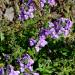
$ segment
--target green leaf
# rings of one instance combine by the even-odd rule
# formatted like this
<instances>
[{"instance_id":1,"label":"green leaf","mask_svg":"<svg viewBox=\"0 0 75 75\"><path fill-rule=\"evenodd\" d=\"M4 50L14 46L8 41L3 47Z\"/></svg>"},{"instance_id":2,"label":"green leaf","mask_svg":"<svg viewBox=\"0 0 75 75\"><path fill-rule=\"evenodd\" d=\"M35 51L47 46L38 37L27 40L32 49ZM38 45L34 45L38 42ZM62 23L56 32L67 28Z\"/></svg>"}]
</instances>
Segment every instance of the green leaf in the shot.
<instances>
[{"instance_id":1,"label":"green leaf","mask_svg":"<svg viewBox=\"0 0 75 75\"><path fill-rule=\"evenodd\" d=\"M1 41L5 40L4 39L4 32L3 34L1 31L0 36Z\"/></svg>"}]
</instances>

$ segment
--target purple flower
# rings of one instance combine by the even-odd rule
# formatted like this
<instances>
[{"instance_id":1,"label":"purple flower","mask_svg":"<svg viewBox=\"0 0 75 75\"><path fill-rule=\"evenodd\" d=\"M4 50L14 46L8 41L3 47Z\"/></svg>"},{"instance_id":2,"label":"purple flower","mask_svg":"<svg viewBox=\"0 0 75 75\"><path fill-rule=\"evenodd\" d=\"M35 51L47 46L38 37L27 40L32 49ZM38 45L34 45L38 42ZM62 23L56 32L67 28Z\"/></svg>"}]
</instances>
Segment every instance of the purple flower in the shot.
<instances>
[{"instance_id":1,"label":"purple flower","mask_svg":"<svg viewBox=\"0 0 75 75\"><path fill-rule=\"evenodd\" d=\"M0 75L4 75L4 71L3 67L1 68L0 69Z\"/></svg>"},{"instance_id":2,"label":"purple flower","mask_svg":"<svg viewBox=\"0 0 75 75\"><path fill-rule=\"evenodd\" d=\"M73 24L74 23L70 20L66 18L60 18L56 20L52 23L50 21L49 24L50 29L49 33L50 31L50 36L53 38L59 38L63 33L64 37L68 35Z\"/></svg>"},{"instance_id":3,"label":"purple flower","mask_svg":"<svg viewBox=\"0 0 75 75\"><path fill-rule=\"evenodd\" d=\"M33 71L33 67L30 65L25 65L25 64L22 66L20 66L20 70L21 72L25 72L26 69L30 70L28 71Z\"/></svg>"},{"instance_id":4,"label":"purple flower","mask_svg":"<svg viewBox=\"0 0 75 75\"><path fill-rule=\"evenodd\" d=\"M33 71L33 68L34 67L30 66L25 67L31 71Z\"/></svg>"},{"instance_id":5,"label":"purple flower","mask_svg":"<svg viewBox=\"0 0 75 75\"><path fill-rule=\"evenodd\" d=\"M32 2L33 0L28 0L27 5L28 7Z\"/></svg>"},{"instance_id":6,"label":"purple flower","mask_svg":"<svg viewBox=\"0 0 75 75\"><path fill-rule=\"evenodd\" d=\"M46 2L46 0L41 0L40 3L41 7L44 7L44 5Z\"/></svg>"},{"instance_id":7,"label":"purple flower","mask_svg":"<svg viewBox=\"0 0 75 75\"><path fill-rule=\"evenodd\" d=\"M35 48L38 53L39 51L40 49L41 51L41 47L40 47L36 45Z\"/></svg>"},{"instance_id":8,"label":"purple flower","mask_svg":"<svg viewBox=\"0 0 75 75\"><path fill-rule=\"evenodd\" d=\"M24 64L28 66L30 66L34 63L34 59L33 61L30 56L28 54L24 54L26 55L23 55L22 59L22 63L24 60Z\"/></svg>"},{"instance_id":9,"label":"purple flower","mask_svg":"<svg viewBox=\"0 0 75 75\"><path fill-rule=\"evenodd\" d=\"M55 0L48 0L48 3L52 6L56 4Z\"/></svg>"},{"instance_id":10,"label":"purple flower","mask_svg":"<svg viewBox=\"0 0 75 75\"><path fill-rule=\"evenodd\" d=\"M58 20L60 25L61 23L61 27L62 26L67 30L68 30L72 27L73 23L72 21L66 18L61 18L59 19ZM64 25L63 26L63 24L64 24Z\"/></svg>"},{"instance_id":11,"label":"purple flower","mask_svg":"<svg viewBox=\"0 0 75 75\"><path fill-rule=\"evenodd\" d=\"M29 18L33 18L34 17L33 13L35 9L34 6L29 6L28 12L27 10L26 12L23 6L20 8L19 20L23 21L29 19Z\"/></svg>"},{"instance_id":12,"label":"purple flower","mask_svg":"<svg viewBox=\"0 0 75 75\"><path fill-rule=\"evenodd\" d=\"M45 35L43 36L48 36L50 34L48 29L42 29L39 34L40 36Z\"/></svg>"},{"instance_id":13,"label":"purple flower","mask_svg":"<svg viewBox=\"0 0 75 75\"><path fill-rule=\"evenodd\" d=\"M41 7L44 7L44 3L42 2L40 2Z\"/></svg>"},{"instance_id":14,"label":"purple flower","mask_svg":"<svg viewBox=\"0 0 75 75\"><path fill-rule=\"evenodd\" d=\"M24 54L22 58L23 59L27 59L31 58L29 54Z\"/></svg>"},{"instance_id":15,"label":"purple flower","mask_svg":"<svg viewBox=\"0 0 75 75\"><path fill-rule=\"evenodd\" d=\"M64 31L64 36L67 36L69 33L69 31L67 30Z\"/></svg>"},{"instance_id":16,"label":"purple flower","mask_svg":"<svg viewBox=\"0 0 75 75\"><path fill-rule=\"evenodd\" d=\"M9 65L10 70L9 75L19 75L21 73L18 71L14 71L14 67L11 65Z\"/></svg>"},{"instance_id":17,"label":"purple flower","mask_svg":"<svg viewBox=\"0 0 75 75\"><path fill-rule=\"evenodd\" d=\"M40 37L39 35L39 40L44 39L45 41L46 37L45 35L41 35Z\"/></svg>"},{"instance_id":18,"label":"purple flower","mask_svg":"<svg viewBox=\"0 0 75 75\"><path fill-rule=\"evenodd\" d=\"M50 28L54 27L54 24L52 22L48 22Z\"/></svg>"},{"instance_id":19,"label":"purple flower","mask_svg":"<svg viewBox=\"0 0 75 75\"><path fill-rule=\"evenodd\" d=\"M51 37L55 39L59 38L59 35L54 33Z\"/></svg>"},{"instance_id":20,"label":"purple flower","mask_svg":"<svg viewBox=\"0 0 75 75\"><path fill-rule=\"evenodd\" d=\"M32 38L29 39L29 44L30 46L34 46L36 44L36 40L35 40Z\"/></svg>"},{"instance_id":21,"label":"purple flower","mask_svg":"<svg viewBox=\"0 0 75 75\"><path fill-rule=\"evenodd\" d=\"M32 13L32 11L33 13L35 9L34 6L30 6L28 12Z\"/></svg>"},{"instance_id":22,"label":"purple flower","mask_svg":"<svg viewBox=\"0 0 75 75\"><path fill-rule=\"evenodd\" d=\"M30 65L34 64L34 59L33 61L30 57L30 59L28 59L28 64Z\"/></svg>"},{"instance_id":23,"label":"purple flower","mask_svg":"<svg viewBox=\"0 0 75 75\"><path fill-rule=\"evenodd\" d=\"M10 75L19 75L21 73L18 71L13 71L8 74Z\"/></svg>"},{"instance_id":24,"label":"purple flower","mask_svg":"<svg viewBox=\"0 0 75 75\"><path fill-rule=\"evenodd\" d=\"M35 47L36 51L39 52L39 50L43 47L48 44L46 40L45 42L45 39L40 39L37 43Z\"/></svg>"},{"instance_id":25,"label":"purple flower","mask_svg":"<svg viewBox=\"0 0 75 75\"><path fill-rule=\"evenodd\" d=\"M45 47L43 46L47 45L47 41L46 41L42 39L40 41L39 39L40 47Z\"/></svg>"},{"instance_id":26,"label":"purple flower","mask_svg":"<svg viewBox=\"0 0 75 75\"><path fill-rule=\"evenodd\" d=\"M46 0L41 0L41 2L46 3Z\"/></svg>"},{"instance_id":27,"label":"purple flower","mask_svg":"<svg viewBox=\"0 0 75 75\"><path fill-rule=\"evenodd\" d=\"M34 16L33 13L30 13L29 16L31 18L35 17Z\"/></svg>"},{"instance_id":28,"label":"purple flower","mask_svg":"<svg viewBox=\"0 0 75 75\"><path fill-rule=\"evenodd\" d=\"M54 21L54 28L56 32L57 33L58 33L61 27L61 26L58 21Z\"/></svg>"},{"instance_id":29,"label":"purple flower","mask_svg":"<svg viewBox=\"0 0 75 75\"><path fill-rule=\"evenodd\" d=\"M14 75L19 75L21 73L18 71L14 71Z\"/></svg>"},{"instance_id":30,"label":"purple flower","mask_svg":"<svg viewBox=\"0 0 75 75\"><path fill-rule=\"evenodd\" d=\"M29 6L29 8L26 14L26 16L27 14L29 18L33 18L34 17L33 13L35 9L33 5L31 6Z\"/></svg>"},{"instance_id":31,"label":"purple flower","mask_svg":"<svg viewBox=\"0 0 75 75\"><path fill-rule=\"evenodd\" d=\"M32 59L31 59L30 55L26 54L24 54L22 58L22 60L21 58L19 65L20 63L20 72L24 73L24 75L30 75L29 72L30 74L33 70L33 66L32 65L34 64L34 60ZM27 71L28 69L29 73Z\"/></svg>"},{"instance_id":32,"label":"purple flower","mask_svg":"<svg viewBox=\"0 0 75 75\"><path fill-rule=\"evenodd\" d=\"M51 36L52 35L54 34L52 33L56 33L54 28L51 28L49 31Z\"/></svg>"},{"instance_id":33,"label":"purple flower","mask_svg":"<svg viewBox=\"0 0 75 75\"><path fill-rule=\"evenodd\" d=\"M24 21L22 20L28 19L28 16L26 14L26 10L25 12L24 7L21 7L20 9L19 20Z\"/></svg>"},{"instance_id":34,"label":"purple flower","mask_svg":"<svg viewBox=\"0 0 75 75\"><path fill-rule=\"evenodd\" d=\"M68 19L64 21L66 21L66 23L65 29L67 30L70 30L71 26L72 28L73 22Z\"/></svg>"},{"instance_id":35,"label":"purple flower","mask_svg":"<svg viewBox=\"0 0 75 75\"><path fill-rule=\"evenodd\" d=\"M50 30L50 34L51 38L54 38L55 39L59 37L54 28L51 28Z\"/></svg>"},{"instance_id":36,"label":"purple flower","mask_svg":"<svg viewBox=\"0 0 75 75\"><path fill-rule=\"evenodd\" d=\"M20 71L23 72L24 72L25 66L21 61L20 63Z\"/></svg>"}]
</instances>

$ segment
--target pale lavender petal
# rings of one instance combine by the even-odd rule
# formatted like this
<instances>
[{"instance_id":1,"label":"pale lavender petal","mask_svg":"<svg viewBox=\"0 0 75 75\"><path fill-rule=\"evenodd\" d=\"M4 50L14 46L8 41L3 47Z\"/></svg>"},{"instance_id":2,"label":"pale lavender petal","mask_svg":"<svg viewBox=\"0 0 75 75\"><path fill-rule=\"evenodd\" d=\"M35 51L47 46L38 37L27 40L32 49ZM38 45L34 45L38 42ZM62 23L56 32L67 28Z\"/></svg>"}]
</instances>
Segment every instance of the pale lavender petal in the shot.
<instances>
[{"instance_id":1,"label":"pale lavender petal","mask_svg":"<svg viewBox=\"0 0 75 75\"><path fill-rule=\"evenodd\" d=\"M33 13L30 13L29 16L31 18L35 17L34 16Z\"/></svg>"},{"instance_id":2,"label":"pale lavender petal","mask_svg":"<svg viewBox=\"0 0 75 75\"><path fill-rule=\"evenodd\" d=\"M69 33L69 31L67 30L65 30L64 34L66 37Z\"/></svg>"},{"instance_id":3,"label":"pale lavender petal","mask_svg":"<svg viewBox=\"0 0 75 75\"><path fill-rule=\"evenodd\" d=\"M51 22L48 22L50 28L54 26L55 25Z\"/></svg>"},{"instance_id":4,"label":"pale lavender petal","mask_svg":"<svg viewBox=\"0 0 75 75\"><path fill-rule=\"evenodd\" d=\"M28 12L32 13L30 12L34 12L34 7L32 6L31 5L28 11Z\"/></svg>"},{"instance_id":5,"label":"pale lavender petal","mask_svg":"<svg viewBox=\"0 0 75 75\"><path fill-rule=\"evenodd\" d=\"M18 71L14 71L14 74L12 75L19 75L21 73Z\"/></svg>"},{"instance_id":6,"label":"pale lavender petal","mask_svg":"<svg viewBox=\"0 0 75 75\"><path fill-rule=\"evenodd\" d=\"M41 7L44 7L44 3L42 2L40 2Z\"/></svg>"},{"instance_id":7,"label":"pale lavender petal","mask_svg":"<svg viewBox=\"0 0 75 75\"><path fill-rule=\"evenodd\" d=\"M31 71L33 71L33 70L32 66L30 66L27 68Z\"/></svg>"},{"instance_id":8,"label":"pale lavender petal","mask_svg":"<svg viewBox=\"0 0 75 75\"><path fill-rule=\"evenodd\" d=\"M55 0L48 0L48 3L52 6L56 4Z\"/></svg>"},{"instance_id":9,"label":"pale lavender petal","mask_svg":"<svg viewBox=\"0 0 75 75\"><path fill-rule=\"evenodd\" d=\"M43 47L48 44L48 42L44 40L40 40L40 46Z\"/></svg>"},{"instance_id":10,"label":"pale lavender petal","mask_svg":"<svg viewBox=\"0 0 75 75\"><path fill-rule=\"evenodd\" d=\"M39 40L44 39L46 39L46 36L45 35L41 35L40 37L39 35Z\"/></svg>"},{"instance_id":11,"label":"pale lavender petal","mask_svg":"<svg viewBox=\"0 0 75 75\"><path fill-rule=\"evenodd\" d=\"M27 20L28 19L28 15L24 15L24 19Z\"/></svg>"},{"instance_id":12,"label":"pale lavender petal","mask_svg":"<svg viewBox=\"0 0 75 75\"><path fill-rule=\"evenodd\" d=\"M32 38L29 39L29 44L30 46L34 46L36 44L36 40Z\"/></svg>"},{"instance_id":13,"label":"pale lavender petal","mask_svg":"<svg viewBox=\"0 0 75 75\"><path fill-rule=\"evenodd\" d=\"M39 73L33 73L33 75L39 75Z\"/></svg>"},{"instance_id":14,"label":"pale lavender petal","mask_svg":"<svg viewBox=\"0 0 75 75\"><path fill-rule=\"evenodd\" d=\"M30 58L29 60L28 58L28 62L30 66L31 65L34 64L34 60Z\"/></svg>"},{"instance_id":15,"label":"pale lavender petal","mask_svg":"<svg viewBox=\"0 0 75 75\"><path fill-rule=\"evenodd\" d=\"M42 49L40 47L36 45L35 48L37 53L38 51L39 53L39 49L40 50Z\"/></svg>"}]
</instances>

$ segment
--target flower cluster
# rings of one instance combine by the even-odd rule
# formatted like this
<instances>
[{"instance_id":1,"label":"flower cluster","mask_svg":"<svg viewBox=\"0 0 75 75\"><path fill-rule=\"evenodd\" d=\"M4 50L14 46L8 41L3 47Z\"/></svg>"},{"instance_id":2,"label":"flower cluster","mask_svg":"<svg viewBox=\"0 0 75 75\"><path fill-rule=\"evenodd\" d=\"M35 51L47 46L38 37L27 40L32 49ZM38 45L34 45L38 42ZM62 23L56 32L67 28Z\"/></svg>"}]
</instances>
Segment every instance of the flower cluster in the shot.
<instances>
[{"instance_id":1,"label":"flower cluster","mask_svg":"<svg viewBox=\"0 0 75 75\"><path fill-rule=\"evenodd\" d=\"M27 69L31 71L33 71L32 65L34 62L28 54L24 54L26 55L23 55L22 59L19 61L20 67L20 71L22 72L26 71L24 70Z\"/></svg>"},{"instance_id":2,"label":"flower cluster","mask_svg":"<svg viewBox=\"0 0 75 75\"><path fill-rule=\"evenodd\" d=\"M39 51L43 46L44 48L46 44L47 46L47 42L44 38L40 38L35 47L36 51L39 52Z\"/></svg>"},{"instance_id":3,"label":"flower cluster","mask_svg":"<svg viewBox=\"0 0 75 75\"><path fill-rule=\"evenodd\" d=\"M53 22L48 22L49 26L47 29L42 28L39 34L39 39L37 43L36 43L34 39L30 38L32 39L28 41L31 41L29 42L30 46L34 46L35 44L35 48L38 53L39 51L42 47L43 47L49 43L46 41L46 37L49 36L51 36L51 38L56 39L60 37L62 35L65 37L68 35L73 24L74 23L70 20L66 18L60 18L58 19Z\"/></svg>"},{"instance_id":4,"label":"flower cluster","mask_svg":"<svg viewBox=\"0 0 75 75\"><path fill-rule=\"evenodd\" d=\"M68 35L73 24L74 23L70 20L66 18L60 18L58 19L53 22L48 22L49 26L48 29L42 29L40 32L40 34L46 36L50 35L52 39L53 38L55 39L58 38L62 35L65 37Z\"/></svg>"},{"instance_id":5,"label":"flower cluster","mask_svg":"<svg viewBox=\"0 0 75 75\"><path fill-rule=\"evenodd\" d=\"M68 35L73 24L74 23L70 20L66 18L60 18L56 20L52 23L53 22L49 22L50 32L50 36L53 38L57 38L61 36L62 35L65 37Z\"/></svg>"},{"instance_id":6,"label":"flower cluster","mask_svg":"<svg viewBox=\"0 0 75 75\"><path fill-rule=\"evenodd\" d=\"M56 1L54 0L48 0L48 1L48 3L52 6L56 4ZM44 7L44 5L47 1L47 0L39 0L40 2L41 7ZM33 3L31 2L35 0L28 0L27 6L28 5L31 3Z\"/></svg>"},{"instance_id":7,"label":"flower cluster","mask_svg":"<svg viewBox=\"0 0 75 75\"><path fill-rule=\"evenodd\" d=\"M48 0L48 3L47 0L38 0L41 2L39 2L42 8L43 8L46 2L50 5L52 5L50 6L56 5L56 1L54 0ZM35 0L28 0L28 1L27 5L31 5L29 4L31 3Z\"/></svg>"},{"instance_id":8,"label":"flower cluster","mask_svg":"<svg viewBox=\"0 0 75 75\"><path fill-rule=\"evenodd\" d=\"M24 21L22 20L27 20L27 19L35 17L34 16L33 14L34 10L34 6L29 6L29 9L26 11L23 6L20 8L19 20Z\"/></svg>"},{"instance_id":9,"label":"flower cluster","mask_svg":"<svg viewBox=\"0 0 75 75\"><path fill-rule=\"evenodd\" d=\"M24 74L25 75L33 75L31 74L35 75L39 75L39 73L37 73L33 72L33 66L32 65L34 64L34 60L32 59L31 58L28 54L24 54L22 58L23 59L19 59L18 62L20 66L20 72Z\"/></svg>"},{"instance_id":10,"label":"flower cluster","mask_svg":"<svg viewBox=\"0 0 75 75\"><path fill-rule=\"evenodd\" d=\"M23 21L29 19L29 18L33 18L34 16L34 14L33 14L36 9L36 7L34 3L33 4L33 0L28 0L28 3L27 1L26 5L28 8L27 12L24 8L24 6L22 6L20 7L19 20ZM40 0L40 7L43 8L46 2L46 0ZM56 4L55 0L48 0L48 3L52 6ZM25 3L24 0L20 0L20 2L24 4Z\"/></svg>"},{"instance_id":11,"label":"flower cluster","mask_svg":"<svg viewBox=\"0 0 75 75\"><path fill-rule=\"evenodd\" d=\"M13 66L12 65L8 65L6 69L7 72L6 75L19 75L20 73L20 71L15 71ZM1 67L0 70L0 75L4 75L4 67Z\"/></svg>"},{"instance_id":12,"label":"flower cluster","mask_svg":"<svg viewBox=\"0 0 75 75\"><path fill-rule=\"evenodd\" d=\"M26 54L25 54L20 58L18 58L16 64L20 65L19 66L19 70L18 70L15 71L14 67L10 64L6 66L8 67L5 67L7 72L6 71L6 75L21 75L19 74L28 75L38 75L40 74L33 71L33 66L32 65L34 64L34 60L32 59L31 59L30 55ZM4 75L4 67L0 67L0 75Z\"/></svg>"},{"instance_id":13,"label":"flower cluster","mask_svg":"<svg viewBox=\"0 0 75 75\"><path fill-rule=\"evenodd\" d=\"M29 44L30 46L34 46L35 44L35 48L38 53L40 49L41 50L42 47L46 47L44 46L47 45L47 41L45 39L47 38L43 35L42 35L40 36L39 37L39 38L38 42L35 42L35 39L31 38L29 38L33 40L29 40Z\"/></svg>"}]
</instances>

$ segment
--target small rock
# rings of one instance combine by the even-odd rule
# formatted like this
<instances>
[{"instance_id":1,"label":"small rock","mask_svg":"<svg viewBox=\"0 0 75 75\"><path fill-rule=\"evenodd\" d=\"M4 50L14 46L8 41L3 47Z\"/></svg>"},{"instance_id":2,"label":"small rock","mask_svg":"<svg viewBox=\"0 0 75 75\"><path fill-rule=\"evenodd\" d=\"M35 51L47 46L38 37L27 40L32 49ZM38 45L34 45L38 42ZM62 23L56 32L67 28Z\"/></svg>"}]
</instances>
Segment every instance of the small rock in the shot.
<instances>
[{"instance_id":1,"label":"small rock","mask_svg":"<svg viewBox=\"0 0 75 75\"><path fill-rule=\"evenodd\" d=\"M12 21L14 17L14 11L13 7L9 7L11 8L6 8L6 10L4 16L4 17L10 21Z\"/></svg>"}]
</instances>

